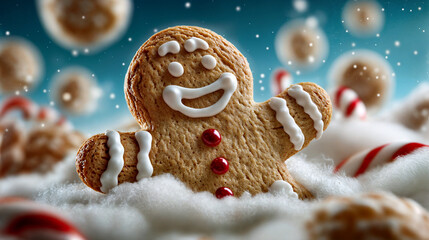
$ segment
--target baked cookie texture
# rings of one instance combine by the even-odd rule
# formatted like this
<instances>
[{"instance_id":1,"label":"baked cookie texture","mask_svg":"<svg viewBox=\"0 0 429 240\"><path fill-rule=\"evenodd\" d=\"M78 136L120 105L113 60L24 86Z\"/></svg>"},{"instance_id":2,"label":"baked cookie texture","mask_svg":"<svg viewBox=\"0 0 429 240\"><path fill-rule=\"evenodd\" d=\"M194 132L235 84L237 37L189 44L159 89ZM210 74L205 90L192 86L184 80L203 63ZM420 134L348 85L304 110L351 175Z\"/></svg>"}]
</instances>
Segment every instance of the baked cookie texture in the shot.
<instances>
[{"instance_id":1,"label":"baked cookie texture","mask_svg":"<svg viewBox=\"0 0 429 240\"><path fill-rule=\"evenodd\" d=\"M33 173L46 173L53 169L56 163L60 162L72 151L76 151L78 147L82 144L85 138L80 132L69 129L65 126L51 125L41 128L35 128L28 132L21 128L16 123L0 123L0 178L15 175Z\"/></svg>"},{"instance_id":2,"label":"baked cookie texture","mask_svg":"<svg viewBox=\"0 0 429 240\"><path fill-rule=\"evenodd\" d=\"M218 194L220 188L227 187L234 196L241 196L245 191L253 195L267 191L275 181L282 180L290 184L296 194L301 198L312 197L311 193L300 184L289 174L284 161L309 144L317 136L316 123L287 89L275 97L286 100L290 116L305 138L300 149L292 143L282 124L276 118L277 113L270 105L271 100L261 103L255 103L253 99L253 77L246 58L229 42L219 35L209 30L199 27L179 26L166 29L156 34L146 41L137 52L130 65L125 80L125 94L129 109L143 130L149 132L152 137L149 159L153 169L153 176L169 173L178 178L194 191L207 191ZM198 117L188 117L185 110L175 110L167 103L163 94L167 86L174 85L190 89L197 89L213 84L226 73L234 75L236 79L236 88L226 105L220 112L212 116ZM99 134L90 138L83 144L78 152L76 163L77 172L84 183L96 191L103 192L100 178L106 170L111 159L107 134ZM124 149L122 169L118 175L118 184L137 181L138 171L137 167L140 148L134 132L120 133L120 142ZM301 88L315 107L315 112L319 112L319 131L325 130L330 121L332 109L329 97L323 89L312 83L301 83L294 88ZM226 87L192 99L178 99L186 106L198 109L214 106L223 100L233 84L228 83ZM215 146L208 146L202 140L202 133L208 129L216 129L221 136L221 142ZM229 165L225 174L217 174L212 169L212 160L222 156ZM160 57L159 49L162 45L176 40L181 50L172 48L166 55ZM181 76L175 78L168 69L171 62L181 63L184 70ZM191 52L187 41L192 38L197 38L206 42L209 47L203 45ZM216 62L214 68L208 70L202 62L202 58L207 55L213 56Z\"/></svg>"},{"instance_id":3,"label":"baked cookie texture","mask_svg":"<svg viewBox=\"0 0 429 240\"><path fill-rule=\"evenodd\" d=\"M331 240L342 239L359 240L382 239L402 240L407 239L429 239L429 216L428 212L412 200L403 198L399 198L392 194L388 193L367 193L360 196L348 197L331 197L321 202L311 218L306 225L307 231L309 235L309 239L322 239Z\"/></svg>"}]
</instances>

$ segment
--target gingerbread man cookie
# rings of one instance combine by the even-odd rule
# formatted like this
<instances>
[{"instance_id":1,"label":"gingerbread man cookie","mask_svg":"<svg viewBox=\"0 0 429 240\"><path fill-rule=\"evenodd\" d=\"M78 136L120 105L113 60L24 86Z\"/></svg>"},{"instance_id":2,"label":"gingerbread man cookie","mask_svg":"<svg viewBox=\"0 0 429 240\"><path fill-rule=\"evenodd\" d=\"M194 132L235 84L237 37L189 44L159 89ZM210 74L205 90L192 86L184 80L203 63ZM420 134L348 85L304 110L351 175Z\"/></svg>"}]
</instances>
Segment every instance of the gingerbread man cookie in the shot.
<instances>
[{"instance_id":1,"label":"gingerbread man cookie","mask_svg":"<svg viewBox=\"0 0 429 240\"><path fill-rule=\"evenodd\" d=\"M275 190L280 186L291 189L301 198L311 197L311 193L293 179L286 167L284 161L309 144L312 139L320 136L330 122L332 109L329 97L323 89L312 83L303 83L292 86L266 102L256 104L253 100L253 78L247 60L234 46L219 35L209 30L197 27L180 26L167 29L156 34L146 41L138 51L131 63L125 79L125 94L129 108L143 130L136 132L120 133L111 131L91 137L81 146L76 159L77 172L84 183L94 190L105 193L118 184L137 181L141 179L166 173L170 173L196 191L208 191L213 193L219 198L230 195L239 196L246 192L253 194ZM282 185L278 183L271 187L276 181L283 181Z\"/></svg>"}]
</instances>

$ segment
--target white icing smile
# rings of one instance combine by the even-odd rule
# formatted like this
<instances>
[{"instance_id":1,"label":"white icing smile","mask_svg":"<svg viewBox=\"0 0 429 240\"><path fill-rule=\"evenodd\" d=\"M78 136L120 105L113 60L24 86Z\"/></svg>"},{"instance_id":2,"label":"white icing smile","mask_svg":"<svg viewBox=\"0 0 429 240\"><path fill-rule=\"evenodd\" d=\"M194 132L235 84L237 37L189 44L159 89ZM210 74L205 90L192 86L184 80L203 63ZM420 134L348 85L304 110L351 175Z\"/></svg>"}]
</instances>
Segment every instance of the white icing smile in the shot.
<instances>
[{"instance_id":1,"label":"white icing smile","mask_svg":"<svg viewBox=\"0 0 429 240\"><path fill-rule=\"evenodd\" d=\"M229 101L232 95L235 91L237 87L237 79L233 74L229 73L223 73L216 81L204 87L198 88L187 88L175 85L171 85L166 87L163 92L163 98L167 105L174 110L178 111L189 117L195 118L204 117L210 117L215 115L221 112L225 108ZM200 109L188 107L182 103L182 99L194 99L217 91L221 89L224 90L223 96L214 104L208 107Z\"/></svg>"}]
</instances>

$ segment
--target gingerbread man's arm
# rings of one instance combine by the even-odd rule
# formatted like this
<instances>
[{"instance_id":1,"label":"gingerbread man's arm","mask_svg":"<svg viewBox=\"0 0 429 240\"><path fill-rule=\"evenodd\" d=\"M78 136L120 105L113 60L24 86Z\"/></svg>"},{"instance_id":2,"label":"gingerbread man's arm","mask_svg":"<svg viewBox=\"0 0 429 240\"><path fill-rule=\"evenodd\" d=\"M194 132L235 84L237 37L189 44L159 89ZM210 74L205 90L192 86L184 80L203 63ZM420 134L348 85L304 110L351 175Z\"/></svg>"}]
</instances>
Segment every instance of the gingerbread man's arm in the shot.
<instances>
[{"instance_id":1,"label":"gingerbread man's arm","mask_svg":"<svg viewBox=\"0 0 429 240\"><path fill-rule=\"evenodd\" d=\"M330 121L332 113L332 106L329 96L324 89L313 83L299 83L290 87L278 95L265 102L261 103L257 105L256 112L264 125L265 133L263 136L268 136L266 141L274 145L273 148L278 153L281 160L287 159L307 146L313 139L321 136L323 132L327 127ZM271 141L268 139L279 139L276 141Z\"/></svg>"},{"instance_id":2,"label":"gingerbread man's arm","mask_svg":"<svg viewBox=\"0 0 429 240\"><path fill-rule=\"evenodd\" d=\"M99 134L91 137L80 147L76 159L76 167L78 175L85 184L96 191L105 193L116 185L126 182L134 182L143 177L151 177L153 169L147 154L149 153L151 146L151 140L150 133L145 131L135 132L115 132L111 131L104 134ZM141 171L139 172L139 165ZM120 166L116 166L118 163Z\"/></svg>"}]
</instances>

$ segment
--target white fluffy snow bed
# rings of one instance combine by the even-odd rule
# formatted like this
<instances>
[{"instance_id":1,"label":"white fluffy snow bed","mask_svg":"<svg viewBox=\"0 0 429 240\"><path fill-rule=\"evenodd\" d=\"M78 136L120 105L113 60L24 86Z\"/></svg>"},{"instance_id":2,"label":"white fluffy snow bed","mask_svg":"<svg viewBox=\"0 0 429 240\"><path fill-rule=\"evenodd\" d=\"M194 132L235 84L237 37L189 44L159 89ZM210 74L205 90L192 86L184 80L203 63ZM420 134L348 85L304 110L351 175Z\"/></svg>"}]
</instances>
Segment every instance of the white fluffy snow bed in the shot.
<instances>
[{"instance_id":1,"label":"white fluffy snow bed","mask_svg":"<svg viewBox=\"0 0 429 240\"><path fill-rule=\"evenodd\" d=\"M170 175L163 175L135 183L121 184L106 195L98 193L88 188L79 180L75 171L74 156L70 156L64 162L57 165L53 172L45 176L37 175L25 175L7 178L0 181L0 196L19 196L33 199L38 202L56 207L73 221L76 226L90 239L198 239L205 237L224 239L234 239L238 238L251 239L305 239L304 223L314 209L316 202L328 196L337 195L353 195L357 193L382 190L414 199L428 210L429 207L429 149L423 148L393 162L372 170L357 178L346 177L343 173L333 174L333 160L321 157L308 157L304 154L297 155L286 161L293 176L313 193L316 199L311 201L303 201L290 197L286 192L275 195L268 193L238 198L217 199L209 192L194 193L183 184Z\"/></svg>"},{"instance_id":2,"label":"white fluffy snow bed","mask_svg":"<svg viewBox=\"0 0 429 240\"><path fill-rule=\"evenodd\" d=\"M391 143L404 142L417 142L429 145L429 135L427 130L411 130L396 122L398 114L411 105L407 101L381 117L364 120L348 120L334 119L320 140L312 142L305 150L285 161L294 178L312 192L316 199L301 201L286 192L265 193L254 196L244 194L241 198L228 197L220 200L208 192L194 193L171 175L167 174L142 180L135 183L126 183L118 186L106 194L96 192L84 185L77 176L73 154L60 163L47 175L34 174L11 177L0 180L0 197L13 196L28 198L45 205L50 205L58 209L76 225L88 239L279 239L306 239L305 222L311 217L318 202L329 196L351 196L366 192L390 192L398 196L411 198L429 210L429 147L422 147L389 163L384 162L376 167L371 167L357 178L349 177L342 171L334 173L334 167L354 153ZM424 96L423 92L414 95Z\"/></svg>"}]
</instances>

